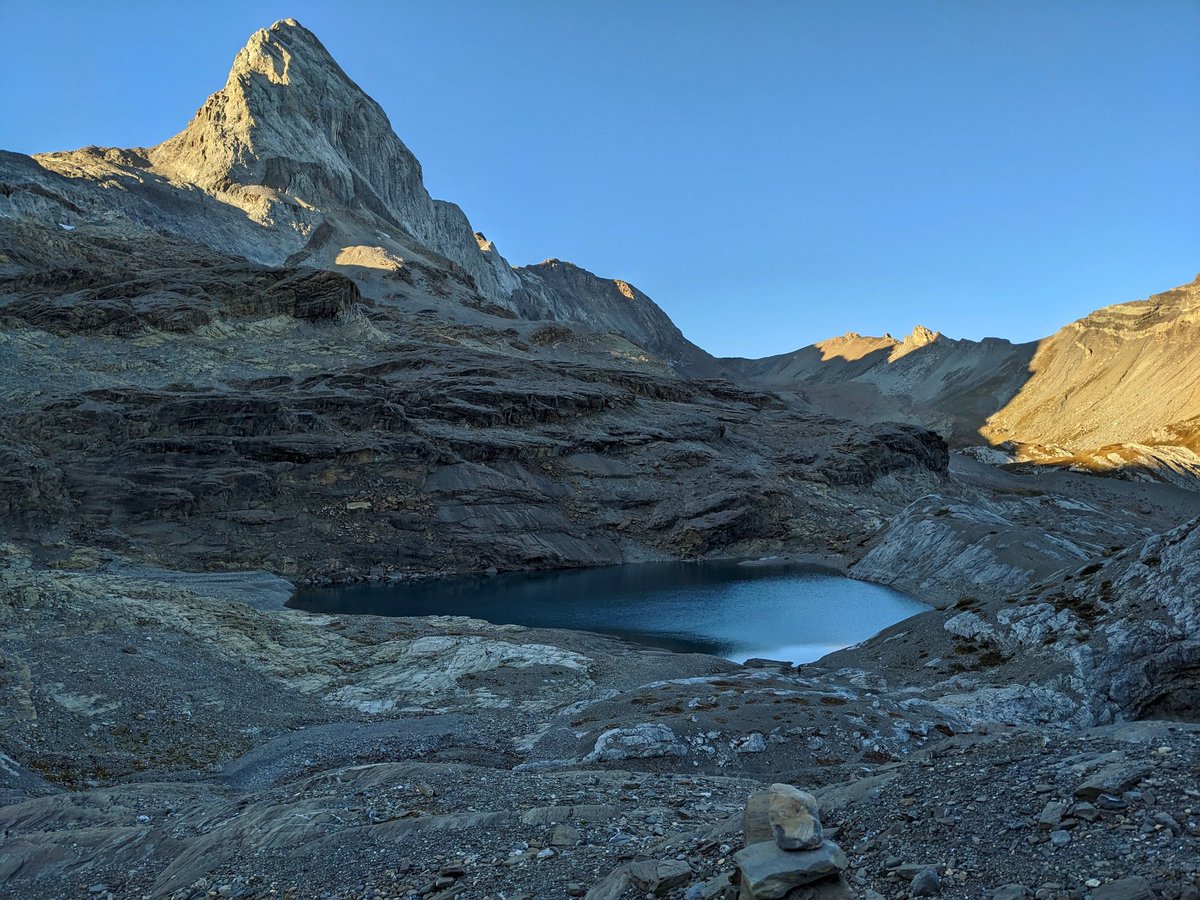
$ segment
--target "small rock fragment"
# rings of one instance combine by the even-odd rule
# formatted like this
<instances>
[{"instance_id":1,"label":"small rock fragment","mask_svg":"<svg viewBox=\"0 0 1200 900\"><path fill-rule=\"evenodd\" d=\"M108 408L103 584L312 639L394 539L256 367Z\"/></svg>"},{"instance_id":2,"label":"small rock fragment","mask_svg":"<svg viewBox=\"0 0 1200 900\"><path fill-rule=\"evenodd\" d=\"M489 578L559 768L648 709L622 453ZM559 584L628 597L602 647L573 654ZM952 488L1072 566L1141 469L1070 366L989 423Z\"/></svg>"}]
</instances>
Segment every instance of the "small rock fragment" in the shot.
<instances>
[{"instance_id":1,"label":"small rock fragment","mask_svg":"<svg viewBox=\"0 0 1200 900\"><path fill-rule=\"evenodd\" d=\"M1095 806L1102 810L1111 811L1119 811L1128 808L1128 802L1117 796L1105 793L1095 798Z\"/></svg>"},{"instance_id":2,"label":"small rock fragment","mask_svg":"<svg viewBox=\"0 0 1200 900\"><path fill-rule=\"evenodd\" d=\"M758 732L754 732L733 742L733 750L737 753L760 753L766 751L766 743L763 735Z\"/></svg>"},{"instance_id":3,"label":"small rock fragment","mask_svg":"<svg viewBox=\"0 0 1200 900\"><path fill-rule=\"evenodd\" d=\"M579 841L581 836L579 830L567 824L560 824L555 827L551 833L549 841L550 845L556 847L574 847Z\"/></svg>"},{"instance_id":4,"label":"small rock fragment","mask_svg":"<svg viewBox=\"0 0 1200 900\"><path fill-rule=\"evenodd\" d=\"M1071 809L1071 814L1076 818L1088 822L1093 822L1099 817L1099 812L1093 804L1085 802L1081 802L1075 804Z\"/></svg>"},{"instance_id":5,"label":"small rock fragment","mask_svg":"<svg viewBox=\"0 0 1200 900\"><path fill-rule=\"evenodd\" d=\"M1094 801L1103 794L1118 795L1135 787L1148 773L1148 767L1118 761L1102 767L1076 789L1074 793L1076 798L1087 801Z\"/></svg>"},{"instance_id":6,"label":"small rock fragment","mask_svg":"<svg viewBox=\"0 0 1200 900\"><path fill-rule=\"evenodd\" d=\"M1014 883L1002 886L991 891L987 896L989 900L1026 900L1032 893L1023 885Z\"/></svg>"},{"instance_id":7,"label":"small rock fragment","mask_svg":"<svg viewBox=\"0 0 1200 900\"><path fill-rule=\"evenodd\" d=\"M1045 830L1052 830L1060 824L1067 810L1067 804L1057 801L1051 801L1046 803L1038 819L1038 823L1039 827Z\"/></svg>"}]
</instances>

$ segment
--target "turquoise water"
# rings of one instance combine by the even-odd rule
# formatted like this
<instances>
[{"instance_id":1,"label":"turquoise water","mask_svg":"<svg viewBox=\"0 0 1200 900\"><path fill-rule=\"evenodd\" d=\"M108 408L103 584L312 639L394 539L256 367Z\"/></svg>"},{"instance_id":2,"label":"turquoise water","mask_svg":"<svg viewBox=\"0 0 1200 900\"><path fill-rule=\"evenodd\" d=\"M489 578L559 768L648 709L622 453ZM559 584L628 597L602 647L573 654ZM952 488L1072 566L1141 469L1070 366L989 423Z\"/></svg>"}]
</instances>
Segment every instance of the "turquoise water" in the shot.
<instances>
[{"instance_id":1,"label":"turquoise water","mask_svg":"<svg viewBox=\"0 0 1200 900\"><path fill-rule=\"evenodd\" d=\"M394 616L464 615L497 623L601 632L675 651L708 653L741 662L754 656L808 663L832 651L862 641L890 625L930 608L896 590L805 567L704 563L647 563L578 570L458 577L402 583L374 583L301 590L289 605L313 612Z\"/></svg>"}]
</instances>

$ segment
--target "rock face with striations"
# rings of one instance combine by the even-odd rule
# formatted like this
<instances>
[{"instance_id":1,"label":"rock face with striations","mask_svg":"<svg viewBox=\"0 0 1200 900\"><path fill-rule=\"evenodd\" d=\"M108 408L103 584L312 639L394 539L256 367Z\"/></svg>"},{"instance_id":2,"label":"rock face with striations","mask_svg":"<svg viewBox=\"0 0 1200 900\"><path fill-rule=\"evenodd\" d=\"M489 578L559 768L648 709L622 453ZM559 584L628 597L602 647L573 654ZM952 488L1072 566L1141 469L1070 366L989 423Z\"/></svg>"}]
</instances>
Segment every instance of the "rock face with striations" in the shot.
<instances>
[{"instance_id":1,"label":"rock face with striations","mask_svg":"<svg viewBox=\"0 0 1200 900\"><path fill-rule=\"evenodd\" d=\"M190 185L241 211L272 234L268 243L260 230L248 231L243 255L274 265L302 250L324 222L350 232L359 223L338 221L349 215L363 223L398 229L465 269L485 296L498 301L509 295L518 283L515 275L498 253L483 253L465 216L456 205L431 199L423 184L421 164L395 134L384 111L347 76L315 36L290 18L255 33L236 57L224 88L210 96L183 132L157 146L114 157L178 185ZM38 160L54 170L65 171L79 154L49 154Z\"/></svg>"},{"instance_id":2,"label":"rock face with striations","mask_svg":"<svg viewBox=\"0 0 1200 900\"><path fill-rule=\"evenodd\" d=\"M464 214L456 205L431 198L423 185L421 164L396 135L383 109L347 76L314 35L291 18L255 33L236 57L225 87L210 97L183 132L146 153L153 166L174 181L193 184L246 210L255 220L291 225L299 232L307 232L306 210L296 201L335 213L341 208L371 214L411 233L417 240L466 269L485 296L497 300L507 297L518 284L514 273L498 253L482 251Z\"/></svg>"},{"instance_id":3,"label":"rock face with striations","mask_svg":"<svg viewBox=\"0 0 1200 900\"><path fill-rule=\"evenodd\" d=\"M795 411L772 395L703 377L713 365L648 297L631 285L555 261L514 271L454 206L429 198L418 161L393 132L384 111L347 76L313 34L287 19L255 34L237 55L224 87L212 95L181 133L155 147L130 150L93 148L38 156L0 154L0 330L4 414L0 418L0 495L8 535L33 540L55 528L94 538L114 552L190 567L263 567L316 580L402 573L590 565L634 559L822 549L829 534L859 540L910 497L940 482L948 461L938 436L902 425L855 428L838 419Z\"/></svg>"},{"instance_id":4,"label":"rock face with striations","mask_svg":"<svg viewBox=\"0 0 1200 900\"><path fill-rule=\"evenodd\" d=\"M325 895L359 883L364 894L552 896L627 858L588 894L845 900L861 887L980 897L989 885L1058 879L1066 859L1081 885L1100 847L1121 868L1096 872L1118 887L1169 871L1193 874L1153 888L1163 896L1193 896L1195 735L1173 723L1062 742L1064 728L1139 717L1196 718L1200 493L1052 471L1037 479L964 460L896 397L949 398L947 421L968 419L1004 395L1015 356L1005 341L966 346L919 328L905 342L851 336L817 349L826 376L778 393L707 376L713 364L634 286L555 261L514 271L453 206L428 198L416 160L314 37L289 19L253 36L222 88L180 135L155 148L0 157L0 824L0 894L142 896ZM258 569L318 581L712 556L800 555L807 552L946 604L810 666L744 666L700 654L674 654L588 633L493 625L460 617L375 619L278 609L291 585ZM1166 335L1187 333L1187 291L1114 323L1116 337L1144 334L1136 354L1166 360ZM911 421L848 422L854 402L892 379L891 412ZM1042 811L1055 855L1012 852L1012 833ZM952 868L928 854L952 836L973 855ZM1091 365L1072 344L1046 373ZM817 787L815 797L775 782L782 771ZM1164 403L1188 411L1187 394L1162 381ZM1080 341L1096 355L1112 346L1088 325ZM1092 836L1062 842L1072 817ZM444 856L449 845L479 848L461 861ZM744 850L732 839L744 808ZM1035 787L1054 772L1056 796ZM1141 749L1114 749L1132 733Z\"/></svg>"},{"instance_id":5,"label":"rock face with striations","mask_svg":"<svg viewBox=\"0 0 1200 900\"><path fill-rule=\"evenodd\" d=\"M1200 484L1200 276L1192 282L1136 302L1108 306L1070 324L1039 343L1029 366L1029 375L1013 399L990 416L982 432L991 443L1016 442L1024 458L1098 473L1150 477L1194 487Z\"/></svg>"},{"instance_id":6,"label":"rock face with striations","mask_svg":"<svg viewBox=\"0 0 1200 900\"><path fill-rule=\"evenodd\" d=\"M953 608L925 613L884 632L861 645L832 654L823 661L832 668L860 666L887 659L884 667L906 683L927 680L946 692L941 702L951 708L965 703L963 685L981 672L992 687L974 695L971 704L980 704L983 694L990 692L995 703L990 714L1000 721L1007 716L1022 717L1038 706L1050 711L1046 721L1087 727L1137 719L1197 720L1200 688L1200 517L1164 533L1153 535L1107 558L1101 555L1065 568L1021 590L982 590L974 597L963 597ZM919 659L899 647L899 641L919 648Z\"/></svg>"}]
</instances>

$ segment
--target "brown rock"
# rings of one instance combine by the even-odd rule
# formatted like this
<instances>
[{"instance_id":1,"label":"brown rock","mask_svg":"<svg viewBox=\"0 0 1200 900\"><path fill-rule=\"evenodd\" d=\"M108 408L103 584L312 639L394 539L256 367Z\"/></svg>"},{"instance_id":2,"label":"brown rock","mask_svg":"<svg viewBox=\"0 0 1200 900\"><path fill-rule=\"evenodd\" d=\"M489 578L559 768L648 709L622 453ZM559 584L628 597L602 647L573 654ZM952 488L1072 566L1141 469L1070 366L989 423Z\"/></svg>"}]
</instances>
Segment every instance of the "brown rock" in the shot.
<instances>
[{"instance_id":1,"label":"brown rock","mask_svg":"<svg viewBox=\"0 0 1200 900\"><path fill-rule=\"evenodd\" d=\"M822 842L822 829L818 816L818 803L812 795L785 783L775 783L769 788L768 818L776 844L783 850L808 850L818 848Z\"/></svg>"}]
</instances>

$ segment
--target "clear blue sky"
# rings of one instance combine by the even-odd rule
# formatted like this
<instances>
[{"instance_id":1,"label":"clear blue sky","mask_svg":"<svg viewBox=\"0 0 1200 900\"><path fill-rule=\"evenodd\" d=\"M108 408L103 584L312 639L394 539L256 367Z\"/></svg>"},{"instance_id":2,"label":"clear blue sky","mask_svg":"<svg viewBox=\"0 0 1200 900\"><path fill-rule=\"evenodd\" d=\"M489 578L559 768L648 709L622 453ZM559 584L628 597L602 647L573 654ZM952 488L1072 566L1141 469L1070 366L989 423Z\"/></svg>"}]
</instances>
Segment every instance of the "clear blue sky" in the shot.
<instances>
[{"instance_id":1,"label":"clear blue sky","mask_svg":"<svg viewBox=\"0 0 1200 900\"><path fill-rule=\"evenodd\" d=\"M905 333L917 321L956 337L1038 338L1101 305L1138 298L1189 280L1200 270L1200 0L883 0L583 2L386 2L24 3L0 0L6 47L0 57L0 147L27 152L95 145L151 145L180 130L208 94L221 86L233 56L253 30L290 15L317 33L351 77L382 104L400 135L422 161L431 193L457 202L515 265L555 256L637 284L659 302L693 340L717 354L765 355L847 331Z\"/></svg>"}]
</instances>

